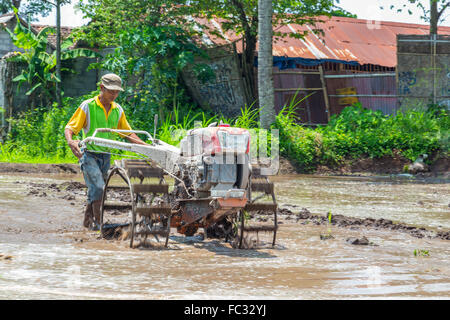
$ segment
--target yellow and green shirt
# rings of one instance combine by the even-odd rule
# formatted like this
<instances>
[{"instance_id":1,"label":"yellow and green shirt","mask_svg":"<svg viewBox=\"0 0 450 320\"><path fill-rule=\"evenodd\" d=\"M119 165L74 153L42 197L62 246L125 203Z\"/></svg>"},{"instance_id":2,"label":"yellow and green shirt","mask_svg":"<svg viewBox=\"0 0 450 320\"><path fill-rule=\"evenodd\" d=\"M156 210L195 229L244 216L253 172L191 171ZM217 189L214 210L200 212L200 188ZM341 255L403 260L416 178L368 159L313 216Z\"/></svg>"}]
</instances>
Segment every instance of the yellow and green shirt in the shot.
<instances>
[{"instance_id":1,"label":"yellow and green shirt","mask_svg":"<svg viewBox=\"0 0 450 320\"><path fill-rule=\"evenodd\" d=\"M111 103L111 107L108 113L100 101L98 96L96 96L83 102L77 109L65 127L71 130L76 136L83 128L83 139L92 136L95 130L99 128L105 128L125 130L132 130L126 118L123 108L118 104L114 102ZM109 132L97 132L96 137L114 140L114 134ZM89 144L86 149L97 151L108 152L107 148L102 147Z\"/></svg>"}]
</instances>

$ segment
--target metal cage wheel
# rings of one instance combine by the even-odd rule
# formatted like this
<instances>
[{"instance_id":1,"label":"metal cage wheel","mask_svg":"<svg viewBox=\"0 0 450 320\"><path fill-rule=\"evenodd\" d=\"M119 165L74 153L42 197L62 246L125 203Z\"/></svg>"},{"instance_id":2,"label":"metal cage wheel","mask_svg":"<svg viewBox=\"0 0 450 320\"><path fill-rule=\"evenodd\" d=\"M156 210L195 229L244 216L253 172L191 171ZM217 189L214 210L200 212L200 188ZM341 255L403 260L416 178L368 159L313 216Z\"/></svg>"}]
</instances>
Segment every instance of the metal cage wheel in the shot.
<instances>
[{"instance_id":1,"label":"metal cage wheel","mask_svg":"<svg viewBox=\"0 0 450 320\"><path fill-rule=\"evenodd\" d=\"M106 225L105 221L105 211L112 208L122 208L126 209L129 204L113 205L105 203L108 199L108 192L112 190L117 189L128 190L130 195L131 199L133 198L133 191L131 187L131 182L127 175L125 170L119 167L113 167L109 172L104 186L101 200L100 227L100 232L102 236L105 234L105 229ZM128 186L121 187L111 186L111 180L114 175L119 175L125 182ZM123 225L125 225L127 221L124 221Z\"/></svg>"}]
</instances>

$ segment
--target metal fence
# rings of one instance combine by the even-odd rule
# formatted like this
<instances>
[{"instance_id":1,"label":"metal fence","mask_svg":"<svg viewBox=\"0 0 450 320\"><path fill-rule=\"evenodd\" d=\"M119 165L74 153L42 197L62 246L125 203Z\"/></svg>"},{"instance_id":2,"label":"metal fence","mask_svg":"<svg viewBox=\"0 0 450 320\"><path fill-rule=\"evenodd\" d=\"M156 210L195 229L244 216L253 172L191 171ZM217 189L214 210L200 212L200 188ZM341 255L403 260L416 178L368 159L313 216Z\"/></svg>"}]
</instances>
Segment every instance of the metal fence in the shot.
<instances>
[{"instance_id":1,"label":"metal fence","mask_svg":"<svg viewBox=\"0 0 450 320\"><path fill-rule=\"evenodd\" d=\"M389 73L369 73L347 74L329 74L325 75L326 82L331 112L333 114L337 114L341 112L343 108L354 103L359 102L366 108L373 110L377 110L381 111L385 114L394 114L399 107L397 96L396 73L391 72Z\"/></svg>"},{"instance_id":2,"label":"metal fence","mask_svg":"<svg viewBox=\"0 0 450 320\"><path fill-rule=\"evenodd\" d=\"M329 120L330 114L329 105L327 99L325 79L323 77L323 70L320 66L318 71L305 71L301 69L289 69L280 71L276 67L273 74L275 97L275 107L277 114L285 105L296 104L297 112L301 122L309 125L318 124L326 124Z\"/></svg>"},{"instance_id":3,"label":"metal fence","mask_svg":"<svg viewBox=\"0 0 450 320\"><path fill-rule=\"evenodd\" d=\"M286 105L298 102L307 95L312 94L298 104L298 115L302 124L311 125L326 124L332 115L338 114L346 107L358 102L368 109L379 110L386 114L394 114L399 107L397 96L396 72L374 73L352 73L352 71L330 71L324 72L320 65L316 71L305 71L301 69L274 70L275 104L277 113Z\"/></svg>"}]
</instances>

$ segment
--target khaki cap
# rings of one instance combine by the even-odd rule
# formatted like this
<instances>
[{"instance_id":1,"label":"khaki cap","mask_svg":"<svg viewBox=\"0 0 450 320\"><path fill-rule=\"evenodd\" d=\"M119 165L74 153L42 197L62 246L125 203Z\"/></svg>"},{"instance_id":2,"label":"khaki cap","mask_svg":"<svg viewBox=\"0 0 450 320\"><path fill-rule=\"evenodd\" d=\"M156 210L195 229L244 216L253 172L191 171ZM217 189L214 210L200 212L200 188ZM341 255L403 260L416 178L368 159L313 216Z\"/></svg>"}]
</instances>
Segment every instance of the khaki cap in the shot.
<instances>
[{"instance_id":1,"label":"khaki cap","mask_svg":"<svg viewBox=\"0 0 450 320\"><path fill-rule=\"evenodd\" d=\"M101 83L106 89L111 90L115 90L124 91L124 89L122 87L122 82L121 78L117 75L113 73L108 73L110 74L105 74L101 79Z\"/></svg>"}]
</instances>

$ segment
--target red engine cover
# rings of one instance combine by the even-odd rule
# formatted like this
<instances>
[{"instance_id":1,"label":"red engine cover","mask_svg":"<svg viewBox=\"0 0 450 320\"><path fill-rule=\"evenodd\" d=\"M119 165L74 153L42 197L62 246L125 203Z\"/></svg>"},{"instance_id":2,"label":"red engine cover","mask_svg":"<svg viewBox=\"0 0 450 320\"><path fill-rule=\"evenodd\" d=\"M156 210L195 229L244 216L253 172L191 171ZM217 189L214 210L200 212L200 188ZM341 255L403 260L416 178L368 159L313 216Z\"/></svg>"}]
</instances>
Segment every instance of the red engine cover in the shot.
<instances>
[{"instance_id":1,"label":"red engine cover","mask_svg":"<svg viewBox=\"0 0 450 320\"><path fill-rule=\"evenodd\" d=\"M250 134L248 130L241 128L231 127L228 125L221 125L218 127L211 127L195 129L192 130L187 137L188 146L189 150L195 150L192 155L196 155L200 153L205 154L210 154L212 155L218 153L231 152L244 153L248 154L250 149ZM201 150L198 148L192 148L192 143L199 144L201 140Z\"/></svg>"}]
</instances>

